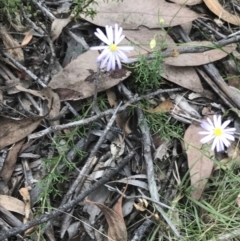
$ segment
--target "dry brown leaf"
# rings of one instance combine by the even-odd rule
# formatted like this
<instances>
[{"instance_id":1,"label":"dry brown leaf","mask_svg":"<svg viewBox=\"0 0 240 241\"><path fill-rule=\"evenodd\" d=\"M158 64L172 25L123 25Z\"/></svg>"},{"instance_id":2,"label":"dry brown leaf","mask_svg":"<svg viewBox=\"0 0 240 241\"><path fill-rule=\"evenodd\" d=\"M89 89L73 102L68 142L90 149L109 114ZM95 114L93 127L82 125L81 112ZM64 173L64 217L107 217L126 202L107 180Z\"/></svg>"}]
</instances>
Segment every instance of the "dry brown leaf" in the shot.
<instances>
[{"instance_id":1,"label":"dry brown leaf","mask_svg":"<svg viewBox=\"0 0 240 241\"><path fill-rule=\"evenodd\" d=\"M236 15L234 15L225 10L220 4L218 0L203 0L204 2L207 6L218 18L222 19L227 22L232 24L235 25L239 26L240 22L240 17Z\"/></svg>"},{"instance_id":2,"label":"dry brown leaf","mask_svg":"<svg viewBox=\"0 0 240 241\"><path fill-rule=\"evenodd\" d=\"M18 213L24 216L25 214L25 206L24 202L23 202L16 198L10 196L4 195L0 195L0 205L2 206L9 211Z\"/></svg>"},{"instance_id":3,"label":"dry brown leaf","mask_svg":"<svg viewBox=\"0 0 240 241\"><path fill-rule=\"evenodd\" d=\"M214 49L200 53L185 53L177 55L175 55L171 57L167 57L164 62L165 64L173 66L197 66L207 64L221 59L225 57L234 50L236 49L237 45L235 44L231 44L226 46L225 46L220 49ZM194 44L194 42L193 42L189 44Z\"/></svg>"},{"instance_id":4,"label":"dry brown leaf","mask_svg":"<svg viewBox=\"0 0 240 241\"><path fill-rule=\"evenodd\" d=\"M23 62L24 60L24 56L23 51L20 47L19 43L15 40L13 38L11 35L9 35L5 27L1 25L0 30L0 36L3 42L7 52L16 60L20 62ZM20 48L15 48L18 47Z\"/></svg>"},{"instance_id":5,"label":"dry brown leaf","mask_svg":"<svg viewBox=\"0 0 240 241\"><path fill-rule=\"evenodd\" d=\"M161 72L161 76L170 81L178 85L193 91L194 92L200 93L204 90L203 89L200 78L199 77L193 67L181 67L166 65L164 65L164 70L162 74Z\"/></svg>"},{"instance_id":6,"label":"dry brown leaf","mask_svg":"<svg viewBox=\"0 0 240 241\"><path fill-rule=\"evenodd\" d=\"M120 217L124 220L122 208L123 195L124 195L127 189L128 185L128 182L122 194L116 203L113 208L113 212L114 210L119 216Z\"/></svg>"},{"instance_id":7,"label":"dry brown leaf","mask_svg":"<svg viewBox=\"0 0 240 241\"><path fill-rule=\"evenodd\" d=\"M184 23L192 21L198 18L198 14L182 6L173 3L169 3L164 0L150 0L146 1L138 0L132 0L115 2L107 2L103 0L99 0L97 4L91 5L92 8L96 10L97 14L94 18L82 16L80 16L88 21L101 26L109 25L109 23L117 23L125 29L136 29L141 25L145 26L149 28L159 28L159 16L164 20L164 27L175 26Z\"/></svg>"},{"instance_id":8,"label":"dry brown leaf","mask_svg":"<svg viewBox=\"0 0 240 241\"><path fill-rule=\"evenodd\" d=\"M47 104L50 111L49 113L49 117L50 119L54 118L59 115L61 105L59 96L49 87L45 88L41 91L31 90L32 89L27 89L19 85L17 85L16 88L17 89L21 91L29 93L42 99L43 100L47 100L48 102ZM59 124L59 121L54 121L49 123L52 125L56 125Z\"/></svg>"},{"instance_id":9,"label":"dry brown leaf","mask_svg":"<svg viewBox=\"0 0 240 241\"><path fill-rule=\"evenodd\" d=\"M0 141L0 150L7 146L15 143L21 140L30 134L34 130L36 129L44 117L45 116L40 116L22 119L20 120L12 119L5 117L1 117L0 115L0 134L1 132Z\"/></svg>"},{"instance_id":10,"label":"dry brown leaf","mask_svg":"<svg viewBox=\"0 0 240 241\"><path fill-rule=\"evenodd\" d=\"M197 133L203 130L200 126L197 126L192 124L188 128L185 133L184 138L185 146L188 160L188 164L190 172L191 183L193 190L192 188L191 196L196 200L198 200L201 196L207 182L207 181L211 174L214 166L214 162L207 156L213 156L214 154L210 149L208 154L207 152L206 154L206 150L202 151L200 150L202 146L202 145L199 140L203 137Z\"/></svg>"},{"instance_id":11,"label":"dry brown leaf","mask_svg":"<svg viewBox=\"0 0 240 241\"><path fill-rule=\"evenodd\" d=\"M21 188L19 191L19 192L21 195L24 201L25 205L25 214L24 223L26 223L31 220L32 216L31 217L32 212L31 211L30 196L29 191L27 187L23 187L25 188Z\"/></svg>"},{"instance_id":12,"label":"dry brown leaf","mask_svg":"<svg viewBox=\"0 0 240 241\"><path fill-rule=\"evenodd\" d=\"M164 112L168 112L173 109L174 106L171 100L168 99L160 103L157 107L153 109L145 110L146 112L151 113Z\"/></svg>"},{"instance_id":13,"label":"dry brown leaf","mask_svg":"<svg viewBox=\"0 0 240 241\"><path fill-rule=\"evenodd\" d=\"M9 151L7 155L7 157L5 161L0 175L5 182L6 184L9 181L15 168L17 160L18 154L22 147L24 142L24 140L20 140L22 141L17 142Z\"/></svg>"},{"instance_id":14,"label":"dry brown leaf","mask_svg":"<svg viewBox=\"0 0 240 241\"><path fill-rule=\"evenodd\" d=\"M23 221L23 223L26 223L32 220L33 218L32 212L31 209L31 202L30 198L29 189L26 187L19 189L19 192L21 195L24 201L25 205L25 213ZM31 234L36 228L36 226L34 226L28 229L24 232L25 236Z\"/></svg>"},{"instance_id":15,"label":"dry brown leaf","mask_svg":"<svg viewBox=\"0 0 240 241\"><path fill-rule=\"evenodd\" d=\"M18 84L15 88L19 90L20 91L24 92L29 93L42 99L43 100L47 99L46 96L41 92L43 91L39 91L25 88L25 87L19 85Z\"/></svg>"},{"instance_id":16,"label":"dry brown leaf","mask_svg":"<svg viewBox=\"0 0 240 241\"><path fill-rule=\"evenodd\" d=\"M28 35L27 33L22 41L21 46L25 46L26 45L32 40L33 36L32 34L28 33Z\"/></svg>"},{"instance_id":17,"label":"dry brown leaf","mask_svg":"<svg viewBox=\"0 0 240 241\"><path fill-rule=\"evenodd\" d=\"M182 4L191 6L194 5L202 3L203 0L171 0L171 2L175 2L174 3L182 5Z\"/></svg>"},{"instance_id":18,"label":"dry brown leaf","mask_svg":"<svg viewBox=\"0 0 240 241\"><path fill-rule=\"evenodd\" d=\"M125 223L123 218L117 213L111 209L100 203L89 201L91 200L87 200L85 201L95 205L103 212L107 221L109 227L108 230L108 240L111 241L127 241L127 231Z\"/></svg>"},{"instance_id":19,"label":"dry brown leaf","mask_svg":"<svg viewBox=\"0 0 240 241\"><path fill-rule=\"evenodd\" d=\"M46 98L48 101L48 103L47 103L49 111L50 111L48 115L50 119L57 117L59 114L61 106L60 99L57 93L55 93L49 86L48 88L44 88L41 92ZM57 121L50 121L50 123L53 127L54 126L59 124L59 120L55 120Z\"/></svg>"},{"instance_id":20,"label":"dry brown leaf","mask_svg":"<svg viewBox=\"0 0 240 241\"><path fill-rule=\"evenodd\" d=\"M89 50L70 63L65 68L52 78L49 85L55 92L57 92L61 100L75 100L87 98L93 95L95 90L95 86L94 81L96 77L97 69L96 59L99 55L97 51L93 51ZM130 76L131 72L123 68L124 69L116 70L111 72L107 72L101 71L100 73L98 85L98 92L103 91L112 87L116 85L125 79Z\"/></svg>"},{"instance_id":21,"label":"dry brown leaf","mask_svg":"<svg viewBox=\"0 0 240 241\"><path fill-rule=\"evenodd\" d=\"M54 41L58 38L61 33L63 29L72 19L71 17L67 17L69 18L61 19L57 19L59 18L54 19L53 23L52 21L51 31L52 41Z\"/></svg>"},{"instance_id":22,"label":"dry brown leaf","mask_svg":"<svg viewBox=\"0 0 240 241\"><path fill-rule=\"evenodd\" d=\"M125 119L127 118L127 112L125 111L122 112L117 114L116 121L117 125L123 130L125 135L127 135L131 133L132 132L129 126L129 119ZM117 107L119 103L118 104L116 93L113 89L110 89L106 91L109 104L110 104L110 106L115 108Z\"/></svg>"}]
</instances>

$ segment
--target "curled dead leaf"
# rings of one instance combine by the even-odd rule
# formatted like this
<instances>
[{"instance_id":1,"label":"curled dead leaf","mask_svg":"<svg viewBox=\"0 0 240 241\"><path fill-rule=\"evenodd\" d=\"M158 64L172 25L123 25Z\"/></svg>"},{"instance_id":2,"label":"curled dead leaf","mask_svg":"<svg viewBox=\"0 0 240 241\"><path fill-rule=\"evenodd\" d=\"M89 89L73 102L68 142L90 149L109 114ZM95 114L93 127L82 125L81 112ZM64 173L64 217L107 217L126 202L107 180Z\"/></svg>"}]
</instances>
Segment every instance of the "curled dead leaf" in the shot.
<instances>
[{"instance_id":1,"label":"curled dead leaf","mask_svg":"<svg viewBox=\"0 0 240 241\"><path fill-rule=\"evenodd\" d=\"M0 36L3 42L7 52L15 59L20 62L23 62L24 60L24 56L23 51L20 47L20 44L9 34L4 26L1 26L0 29Z\"/></svg>"},{"instance_id":2,"label":"curled dead leaf","mask_svg":"<svg viewBox=\"0 0 240 241\"><path fill-rule=\"evenodd\" d=\"M90 50L82 54L76 59L70 62L66 67L53 77L49 84L49 86L56 92L57 92L61 100L75 100L87 98L93 95L95 91L95 86L94 81L97 77L97 64L94 64L98 55L97 51L92 51ZM111 72L107 72L101 71L99 76L98 89L99 92L111 88L130 76L131 72L125 69L118 69Z\"/></svg>"},{"instance_id":3,"label":"curled dead leaf","mask_svg":"<svg viewBox=\"0 0 240 241\"><path fill-rule=\"evenodd\" d=\"M109 227L108 230L108 241L127 241L127 231L125 223L123 218L116 212L111 209L100 203L89 201L91 200L87 200L85 201L96 205L102 211L105 216L106 219Z\"/></svg>"},{"instance_id":4,"label":"curled dead leaf","mask_svg":"<svg viewBox=\"0 0 240 241\"><path fill-rule=\"evenodd\" d=\"M69 18L61 19L57 19L59 18L54 19L54 21L52 23L51 29L52 41L54 41L58 38L62 31L65 26L71 21L71 17L67 17Z\"/></svg>"},{"instance_id":5,"label":"curled dead leaf","mask_svg":"<svg viewBox=\"0 0 240 241\"><path fill-rule=\"evenodd\" d=\"M239 26L240 22L240 17L232 14L225 10L221 5L218 0L204 0L204 2L209 9L216 15L217 15L218 18L222 19L227 22L232 24L235 25Z\"/></svg>"},{"instance_id":6,"label":"curled dead leaf","mask_svg":"<svg viewBox=\"0 0 240 241\"><path fill-rule=\"evenodd\" d=\"M45 116L41 116L26 118L20 120L12 119L5 117L0 116L0 134L1 132L0 139L0 150L7 146L15 143L21 140L30 134L34 130L36 129L44 117Z\"/></svg>"},{"instance_id":7,"label":"curled dead leaf","mask_svg":"<svg viewBox=\"0 0 240 241\"><path fill-rule=\"evenodd\" d=\"M10 196L4 195L0 195L0 205L2 206L9 211L15 212L20 214L24 216L25 214L25 206L24 202L23 202L20 200L16 198Z\"/></svg>"},{"instance_id":8,"label":"curled dead leaf","mask_svg":"<svg viewBox=\"0 0 240 241\"><path fill-rule=\"evenodd\" d=\"M22 146L23 146L24 140L20 140L22 141L17 142L9 151L6 159L3 165L3 167L0 175L5 182L6 184L10 179L11 177L13 172L14 172L17 160L18 155L20 150L21 150Z\"/></svg>"},{"instance_id":9,"label":"curled dead leaf","mask_svg":"<svg viewBox=\"0 0 240 241\"><path fill-rule=\"evenodd\" d=\"M32 40L33 36L31 33L27 33L21 43L21 46L25 46Z\"/></svg>"}]
</instances>

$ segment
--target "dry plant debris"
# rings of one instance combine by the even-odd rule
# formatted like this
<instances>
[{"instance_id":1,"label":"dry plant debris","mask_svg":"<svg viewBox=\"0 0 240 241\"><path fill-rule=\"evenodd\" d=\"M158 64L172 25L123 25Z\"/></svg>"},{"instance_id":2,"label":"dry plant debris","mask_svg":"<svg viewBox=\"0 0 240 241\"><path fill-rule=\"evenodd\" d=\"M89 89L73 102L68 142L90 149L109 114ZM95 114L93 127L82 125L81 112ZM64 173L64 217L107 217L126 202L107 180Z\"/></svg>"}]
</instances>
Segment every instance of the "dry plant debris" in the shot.
<instances>
[{"instance_id":1,"label":"dry plant debris","mask_svg":"<svg viewBox=\"0 0 240 241\"><path fill-rule=\"evenodd\" d=\"M208 0L122 0L37 1L0 0L0 198L0 240L63 241L102 241L179 240L186 241L239 240L240 232L239 186L240 156L239 139L240 133L240 66L239 62L240 18L240 0ZM216 116L221 116L223 125L214 123L206 127L208 143L201 142L204 122L207 118L216 120ZM211 141L221 140L217 150ZM233 131L225 133L225 122Z\"/></svg>"}]
</instances>

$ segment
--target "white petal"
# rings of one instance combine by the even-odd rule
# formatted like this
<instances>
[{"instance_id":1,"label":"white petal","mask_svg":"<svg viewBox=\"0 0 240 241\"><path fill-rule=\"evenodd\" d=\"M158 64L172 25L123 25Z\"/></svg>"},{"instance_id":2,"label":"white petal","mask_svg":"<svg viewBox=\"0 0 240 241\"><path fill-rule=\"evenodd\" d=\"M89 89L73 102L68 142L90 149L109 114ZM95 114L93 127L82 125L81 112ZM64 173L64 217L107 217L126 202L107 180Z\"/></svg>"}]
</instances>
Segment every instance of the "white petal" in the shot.
<instances>
[{"instance_id":1,"label":"white petal","mask_svg":"<svg viewBox=\"0 0 240 241\"><path fill-rule=\"evenodd\" d=\"M223 142L226 147L227 147L231 144L230 143L226 138L221 138L222 143Z\"/></svg>"},{"instance_id":2,"label":"white petal","mask_svg":"<svg viewBox=\"0 0 240 241\"><path fill-rule=\"evenodd\" d=\"M234 141L234 139L235 139L233 135L229 135L228 133L224 133L223 136L223 138L230 139L228 140Z\"/></svg>"},{"instance_id":3,"label":"white petal","mask_svg":"<svg viewBox=\"0 0 240 241\"><path fill-rule=\"evenodd\" d=\"M204 121L201 123L201 127L206 130L210 132L212 132L214 128L213 125L211 125L208 123Z\"/></svg>"},{"instance_id":4,"label":"white petal","mask_svg":"<svg viewBox=\"0 0 240 241\"><path fill-rule=\"evenodd\" d=\"M211 126L214 130L215 126L212 121L208 118L207 119L207 120L210 126Z\"/></svg>"},{"instance_id":5,"label":"white petal","mask_svg":"<svg viewBox=\"0 0 240 241\"><path fill-rule=\"evenodd\" d=\"M97 32L94 33L98 38L106 44L108 45L112 44L110 42L105 35L100 29L97 29Z\"/></svg>"},{"instance_id":6,"label":"white petal","mask_svg":"<svg viewBox=\"0 0 240 241\"><path fill-rule=\"evenodd\" d=\"M215 138L212 144L212 148L210 149L214 150L217 144L217 138Z\"/></svg>"},{"instance_id":7,"label":"white petal","mask_svg":"<svg viewBox=\"0 0 240 241\"><path fill-rule=\"evenodd\" d=\"M123 68L122 67L120 60L118 55L117 54L115 55L118 66L119 69Z\"/></svg>"},{"instance_id":8,"label":"white petal","mask_svg":"<svg viewBox=\"0 0 240 241\"><path fill-rule=\"evenodd\" d=\"M113 57L114 58L113 54L111 54L109 59L108 62L107 67L107 71L111 71L109 70L113 69L112 62Z\"/></svg>"},{"instance_id":9,"label":"white petal","mask_svg":"<svg viewBox=\"0 0 240 241\"><path fill-rule=\"evenodd\" d=\"M216 147L216 151L219 152L224 150L224 147L222 143L221 139L217 138L215 138L213 144L212 148L213 148L212 151L214 148L213 147Z\"/></svg>"},{"instance_id":10,"label":"white petal","mask_svg":"<svg viewBox=\"0 0 240 241\"><path fill-rule=\"evenodd\" d=\"M214 117L214 123L215 127L219 128L220 126L221 128L221 116L216 116L214 115L213 119Z\"/></svg>"},{"instance_id":11,"label":"white petal","mask_svg":"<svg viewBox=\"0 0 240 241\"><path fill-rule=\"evenodd\" d=\"M224 141L224 139L221 139L219 140L220 148L221 150L224 150L224 143L225 143ZM226 142L227 145L226 146L228 145L228 143ZM230 144L230 143L229 144Z\"/></svg>"},{"instance_id":12,"label":"white petal","mask_svg":"<svg viewBox=\"0 0 240 241\"><path fill-rule=\"evenodd\" d=\"M236 128L227 128L223 131L229 134L232 133L233 135L236 130Z\"/></svg>"},{"instance_id":13,"label":"white petal","mask_svg":"<svg viewBox=\"0 0 240 241\"><path fill-rule=\"evenodd\" d=\"M126 62L130 61L129 60L127 56L124 54L126 53L124 53L120 50L118 48L117 53L120 58L121 59L122 59Z\"/></svg>"},{"instance_id":14,"label":"white petal","mask_svg":"<svg viewBox=\"0 0 240 241\"><path fill-rule=\"evenodd\" d=\"M216 146L215 147L217 152L219 152L221 149L220 142L219 144L219 139L215 138L214 140L216 140ZM212 150L214 150L213 148Z\"/></svg>"},{"instance_id":15,"label":"white petal","mask_svg":"<svg viewBox=\"0 0 240 241\"><path fill-rule=\"evenodd\" d=\"M205 137L200 140L201 143L204 144L208 142L213 139L214 139L214 136L213 135L209 135Z\"/></svg>"},{"instance_id":16,"label":"white petal","mask_svg":"<svg viewBox=\"0 0 240 241\"><path fill-rule=\"evenodd\" d=\"M118 49L123 50L121 51L129 52L133 50L134 50L134 46L118 46Z\"/></svg>"},{"instance_id":17,"label":"white petal","mask_svg":"<svg viewBox=\"0 0 240 241\"><path fill-rule=\"evenodd\" d=\"M102 50L108 48L108 46L94 46L89 48L91 49L89 50Z\"/></svg>"},{"instance_id":18,"label":"white petal","mask_svg":"<svg viewBox=\"0 0 240 241\"><path fill-rule=\"evenodd\" d=\"M205 131L202 131L198 132L198 134L205 135L211 135L212 133L213 132Z\"/></svg>"},{"instance_id":19,"label":"white petal","mask_svg":"<svg viewBox=\"0 0 240 241\"><path fill-rule=\"evenodd\" d=\"M102 52L97 58L97 62L101 61L102 60L109 54L111 54L111 53L108 47L106 49L105 48L103 52L102 50Z\"/></svg>"},{"instance_id":20,"label":"white petal","mask_svg":"<svg viewBox=\"0 0 240 241\"><path fill-rule=\"evenodd\" d=\"M117 39L115 40L115 44L118 45L125 37L126 36L122 35Z\"/></svg>"},{"instance_id":21,"label":"white petal","mask_svg":"<svg viewBox=\"0 0 240 241\"><path fill-rule=\"evenodd\" d=\"M224 129L228 126L231 121L229 120L225 121L222 125L221 128Z\"/></svg>"},{"instance_id":22,"label":"white petal","mask_svg":"<svg viewBox=\"0 0 240 241\"><path fill-rule=\"evenodd\" d=\"M113 44L113 30L112 26L108 26L108 25L105 27L107 36L110 44Z\"/></svg>"},{"instance_id":23,"label":"white petal","mask_svg":"<svg viewBox=\"0 0 240 241\"><path fill-rule=\"evenodd\" d=\"M115 37L114 41L115 45L118 41L118 44L120 42L119 39L122 33L122 29L123 31L122 27L119 27L118 29L118 24L115 24Z\"/></svg>"},{"instance_id":24,"label":"white petal","mask_svg":"<svg viewBox=\"0 0 240 241\"><path fill-rule=\"evenodd\" d=\"M110 59L112 68L114 71L116 67L116 61L115 54L112 54L112 58Z\"/></svg>"},{"instance_id":25,"label":"white petal","mask_svg":"<svg viewBox=\"0 0 240 241\"><path fill-rule=\"evenodd\" d=\"M106 56L106 58L101 61L101 63L100 68L104 68L107 62L107 60L108 62L111 55L110 54Z\"/></svg>"}]
</instances>

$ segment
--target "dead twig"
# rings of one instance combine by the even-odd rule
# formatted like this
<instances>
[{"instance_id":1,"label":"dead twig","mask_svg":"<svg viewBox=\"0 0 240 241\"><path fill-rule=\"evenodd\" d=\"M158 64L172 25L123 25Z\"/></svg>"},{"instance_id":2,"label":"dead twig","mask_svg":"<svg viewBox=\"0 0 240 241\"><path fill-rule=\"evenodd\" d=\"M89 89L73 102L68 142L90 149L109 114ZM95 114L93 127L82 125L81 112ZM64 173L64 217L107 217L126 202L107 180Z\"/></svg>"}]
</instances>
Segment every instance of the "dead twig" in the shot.
<instances>
[{"instance_id":1,"label":"dead twig","mask_svg":"<svg viewBox=\"0 0 240 241\"><path fill-rule=\"evenodd\" d=\"M111 127L112 126L119 108L120 108L120 104L115 110L105 129L103 133L94 147L89 156L84 166L81 171L78 175L74 182L64 197L62 201L62 205L67 202L73 193L74 191L76 194L77 195L78 194L82 187L83 183L83 181L88 173L89 175L90 168L92 161L98 150L100 146L103 142L105 139L105 138Z\"/></svg>"},{"instance_id":2,"label":"dead twig","mask_svg":"<svg viewBox=\"0 0 240 241\"><path fill-rule=\"evenodd\" d=\"M44 88L45 88L48 86L42 82L39 78L25 67L13 58L12 58L11 54L10 56L7 52L2 52L2 55L9 59L15 66L21 70L23 70L25 72L34 80L40 85Z\"/></svg>"},{"instance_id":3,"label":"dead twig","mask_svg":"<svg viewBox=\"0 0 240 241\"><path fill-rule=\"evenodd\" d=\"M103 117L108 115L112 115L114 113L115 109L110 109L91 117L78 121L72 122L67 124L52 126L41 131L29 135L28 138L29 140L39 138L50 133L61 130L65 129L72 128L83 125L86 125L99 119ZM161 93L176 92L181 91L184 89L182 88L175 88L171 89L164 89L166 90L160 89L147 95L145 95L141 97L134 97L126 103L126 104L119 108L118 113L124 110L131 104L138 101L157 95Z\"/></svg>"},{"instance_id":4,"label":"dead twig","mask_svg":"<svg viewBox=\"0 0 240 241\"><path fill-rule=\"evenodd\" d=\"M144 157L147 170L147 174L149 190L152 199L158 202L159 202L159 197L156 183L155 179L153 162L151 150L152 143L151 141L149 129L143 114L142 110L138 108L136 108L136 110L138 118L138 125L141 131L142 135L143 146L144 152ZM164 210L160 207L160 206L156 205L155 206L158 211L163 217L170 227L176 236L181 240L180 234L179 233L175 226L172 222L168 217ZM123 93L127 99L133 99L133 95L121 82L120 86Z\"/></svg>"},{"instance_id":5,"label":"dead twig","mask_svg":"<svg viewBox=\"0 0 240 241\"><path fill-rule=\"evenodd\" d=\"M134 233L135 233L133 239L132 237L131 241L138 241L142 240L143 237L145 233L148 229L150 226L151 224L152 226L153 222L151 219L146 219L141 225Z\"/></svg>"},{"instance_id":6,"label":"dead twig","mask_svg":"<svg viewBox=\"0 0 240 241\"><path fill-rule=\"evenodd\" d=\"M64 212L74 207L91 193L98 188L106 183L115 175L132 159L135 154L136 150L132 150L123 160L119 162L117 167L110 170L108 174L104 176L98 181L92 185L89 189L83 192L71 201L68 202L68 203L61 206L57 209L47 214L44 214L40 216L32 221L25 224L21 226L10 229L6 231L2 231L0 234L0 240L3 240L11 236L21 233L34 226L47 222L47 221L60 215Z\"/></svg>"}]
</instances>

